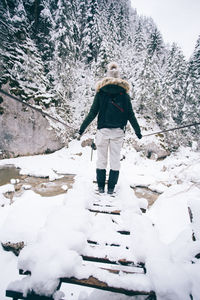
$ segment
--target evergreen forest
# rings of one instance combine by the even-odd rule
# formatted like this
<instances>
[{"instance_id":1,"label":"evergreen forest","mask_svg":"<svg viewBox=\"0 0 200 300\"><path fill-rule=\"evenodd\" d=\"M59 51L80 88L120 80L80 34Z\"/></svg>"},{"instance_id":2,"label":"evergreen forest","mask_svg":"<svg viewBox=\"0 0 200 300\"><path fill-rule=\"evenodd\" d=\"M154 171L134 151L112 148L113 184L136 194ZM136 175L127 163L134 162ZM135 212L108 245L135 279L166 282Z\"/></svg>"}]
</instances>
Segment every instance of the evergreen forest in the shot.
<instances>
[{"instance_id":1,"label":"evergreen forest","mask_svg":"<svg viewBox=\"0 0 200 300\"><path fill-rule=\"evenodd\" d=\"M196 42L196 46L189 60L185 58L182 51L175 43L171 45L165 44L161 33L151 17L139 16L129 0L0 0L0 87L9 84L10 93L19 97L25 101L30 102L48 111L52 112L68 124L74 127L79 127L93 100L96 82L105 75L106 65L111 61L116 61L120 64L122 78L128 80L131 86L131 93L132 105L139 119L144 119L146 125L142 128L143 132L156 124L161 130L200 121L200 35ZM167 133L170 150L176 149L180 145L191 146L193 141L198 139L198 127L189 127L191 128Z\"/></svg>"}]
</instances>

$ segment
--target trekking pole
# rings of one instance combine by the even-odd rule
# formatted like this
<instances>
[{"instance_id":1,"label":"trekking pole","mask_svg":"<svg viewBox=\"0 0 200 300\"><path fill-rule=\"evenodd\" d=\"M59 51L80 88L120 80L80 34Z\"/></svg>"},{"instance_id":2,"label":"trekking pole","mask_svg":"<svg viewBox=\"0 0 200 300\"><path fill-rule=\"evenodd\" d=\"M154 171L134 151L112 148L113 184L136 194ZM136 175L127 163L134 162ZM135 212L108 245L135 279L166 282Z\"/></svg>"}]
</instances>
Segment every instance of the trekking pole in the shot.
<instances>
[{"instance_id":1,"label":"trekking pole","mask_svg":"<svg viewBox=\"0 0 200 300\"><path fill-rule=\"evenodd\" d=\"M176 130L184 128L193 126L200 125L200 122L195 122L197 123L193 123L191 124L185 125L178 127L171 128L169 129L163 130L156 132L144 135L142 136L145 137L158 134L167 132Z\"/></svg>"},{"instance_id":2,"label":"trekking pole","mask_svg":"<svg viewBox=\"0 0 200 300\"><path fill-rule=\"evenodd\" d=\"M93 148L91 146L91 160L92 162L93 154Z\"/></svg>"},{"instance_id":3,"label":"trekking pole","mask_svg":"<svg viewBox=\"0 0 200 300\"><path fill-rule=\"evenodd\" d=\"M96 150L97 149L96 145L92 139L91 148L91 160L92 162L93 154L93 150Z\"/></svg>"}]
</instances>

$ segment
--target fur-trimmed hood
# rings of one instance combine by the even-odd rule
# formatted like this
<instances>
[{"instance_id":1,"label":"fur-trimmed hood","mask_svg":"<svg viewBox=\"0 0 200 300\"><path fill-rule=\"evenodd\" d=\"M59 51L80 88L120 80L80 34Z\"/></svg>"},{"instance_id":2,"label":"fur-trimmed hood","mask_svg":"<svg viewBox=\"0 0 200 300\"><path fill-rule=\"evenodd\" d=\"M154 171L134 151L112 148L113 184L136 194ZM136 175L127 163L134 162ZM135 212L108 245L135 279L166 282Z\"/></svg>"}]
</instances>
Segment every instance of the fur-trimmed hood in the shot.
<instances>
[{"instance_id":1,"label":"fur-trimmed hood","mask_svg":"<svg viewBox=\"0 0 200 300\"><path fill-rule=\"evenodd\" d=\"M102 88L109 85L115 85L120 87L126 90L126 91L128 94L130 90L130 86L128 82L127 81L120 78L106 77L104 78L100 81L97 83L96 88L96 92L99 92L101 88Z\"/></svg>"}]
</instances>

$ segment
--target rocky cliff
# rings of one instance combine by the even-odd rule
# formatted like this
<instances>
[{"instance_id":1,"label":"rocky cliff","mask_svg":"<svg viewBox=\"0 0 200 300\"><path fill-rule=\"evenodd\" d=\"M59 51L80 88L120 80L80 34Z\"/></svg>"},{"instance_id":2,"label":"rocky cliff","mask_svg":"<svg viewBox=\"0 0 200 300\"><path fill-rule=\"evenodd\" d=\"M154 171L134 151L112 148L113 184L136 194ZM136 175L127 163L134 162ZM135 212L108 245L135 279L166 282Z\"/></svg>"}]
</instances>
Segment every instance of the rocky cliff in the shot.
<instances>
[{"instance_id":1,"label":"rocky cliff","mask_svg":"<svg viewBox=\"0 0 200 300\"><path fill-rule=\"evenodd\" d=\"M49 121L40 113L12 99L7 96L1 96L0 113L0 158L15 157L21 155L30 155L46 153L52 152L61 148L67 144L67 131L65 135L63 134L64 130L60 133L56 126L56 129L51 126Z\"/></svg>"}]
</instances>

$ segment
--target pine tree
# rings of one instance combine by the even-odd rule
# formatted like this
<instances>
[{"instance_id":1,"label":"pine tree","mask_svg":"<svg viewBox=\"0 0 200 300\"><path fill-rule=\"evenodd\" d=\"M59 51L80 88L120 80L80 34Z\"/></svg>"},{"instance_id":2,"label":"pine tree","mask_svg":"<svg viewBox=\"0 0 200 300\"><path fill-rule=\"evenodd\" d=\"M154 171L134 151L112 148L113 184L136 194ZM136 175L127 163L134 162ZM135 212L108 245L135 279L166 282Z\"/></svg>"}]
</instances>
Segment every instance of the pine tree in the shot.
<instances>
[{"instance_id":1,"label":"pine tree","mask_svg":"<svg viewBox=\"0 0 200 300\"><path fill-rule=\"evenodd\" d=\"M135 88L136 94L135 94L137 102L137 111L143 115L146 118L157 120L162 117L160 114L161 113L160 108L160 101L161 87L160 72L159 65L155 57L151 57L147 54L143 62L142 68L140 68L140 73L135 83Z\"/></svg>"},{"instance_id":2,"label":"pine tree","mask_svg":"<svg viewBox=\"0 0 200 300\"><path fill-rule=\"evenodd\" d=\"M51 78L52 84L57 87L56 91L62 94L68 84L67 82L71 83L68 73L69 67L73 65L76 61L79 53L79 49L77 44L79 41L79 37L77 24L75 16L76 14L76 6L69 1L59 0L57 3L57 9L52 11L52 21L53 19L51 30L50 29L51 42L54 46L51 52L52 59L48 63L48 77Z\"/></svg>"},{"instance_id":3,"label":"pine tree","mask_svg":"<svg viewBox=\"0 0 200 300\"><path fill-rule=\"evenodd\" d=\"M116 7L118 4L118 9L114 8L116 9L116 20L115 22L117 26L117 42L123 44L121 45L125 45L128 41L129 34L130 30L129 26L130 22L130 1L124 0L116 3Z\"/></svg>"},{"instance_id":4,"label":"pine tree","mask_svg":"<svg viewBox=\"0 0 200 300\"><path fill-rule=\"evenodd\" d=\"M147 41L147 39L144 31L144 27L140 18L138 22L136 25L136 27L134 39L134 47L137 55L139 59L142 57L144 57L144 53L146 53Z\"/></svg>"},{"instance_id":5,"label":"pine tree","mask_svg":"<svg viewBox=\"0 0 200 300\"><path fill-rule=\"evenodd\" d=\"M97 58L101 41L101 39L99 35L99 26L98 21L99 11L98 4L97 0L87 0L86 7L87 8L85 12L86 14L86 22L84 30L83 28L82 39L82 44L81 46L82 56L86 62L87 63L91 63L93 60L97 62Z\"/></svg>"},{"instance_id":6,"label":"pine tree","mask_svg":"<svg viewBox=\"0 0 200 300\"><path fill-rule=\"evenodd\" d=\"M163 107L164 107L168 114L168 120L172 119L176 124L181 124L183 120L183 109L185 98L186 79L187 65L183 54L179 47L175 44L173 44L169 52L166 63L165 70L163 74L163 86L161 103Z\"/></svg>"},{"instance_id":7,"label":"pine tree","mask_svg":"<svg viewBox=\"0 0 200 300\"><path fill-rule=\"evenodd\" d=\"M47 92L49 85L49 83L45 75L43 63L36 45L30 37L28 30L28 26L29 22L27 13L22 0L18 0L15 7L14 4L11 11L8 5L4 6L4 12L7 17L11 17L12 12L12 18L11 25L7 29L7 35L9 38L9 43L5 37L2 43L4 44L5 48L3 54L3 61L4 71L6 70L3 77L4 82L9 82L12 92L27 100L32 97L36 102L41 104L48 105L51 99L49 93L47 97ZM11 2L9 2L10 6Z\"/></svg>"},{"instance_id":8,"label":"pine tree","mask_svg":"<svg viewBox=\"0 0 200 300\"><path fill-rule=\"evenodd\" d=\"M148 40L147 48L148 50L148 54L151 56L155 55L159 58L163 53L164 45L162 37L160 33L156 27L151 34Z\"/></svg>"},{"instance_id":9,"label":"pine tree","mask_svg":"<svg viewBox=\"0 0 200 300\"><path fill-rule=\"evenodd\" d=\"M198 79L199 79L200 73L200 36L199 36L196 43L194 51L189 61L189 73L193 75L192 76L197 78Z\"/></svg>"},{"instance_id":10,"label":"pine tree","mask_svg":"<svg viewBox=\"0 0 200 300\"><path fill-rule=\"evenodd\" d=\"M200 119L200 36L199 36L193 53L189 61L188 66L187 86L186 91L184 108L184 118L185 122L192 123L195 121L199 121ZM198 130L193 130L194 134L196 133L197 135Z\"/></svg>"},{"instance_id":11,"label":"pine tree","mask_svg":"<svg viewBox=\"0 0 200 300\"><path fill-rule=\"evenodd\" d=\"M200 69L200 38L199 38L194 52L188 64L179 48L174 44L170 48L165 45L160 32L152 19L138 16L136 10L132 9L129 0L27 0L1 0L0 5L0 84L9 83L11 90L26 100L32 98L40 105L52 106L57 105L55 112L61 116L78 124L78 118L73 120L73 114L83 115L87 111L95 92L94 87L95 83L100 77L105 76L106 66L112 59L120 64L122 78L127 79L133 88L130 95L134 99L133 104L134 108L140 115L158 123L161 128L189 122L193 120L199 120L200 85L199 81ZM180 133L183 143L187 142Z\"/></svg>"},{"instance_id":12,"label":"pine tree","mask_svg":"<svg viewBox=\"0 0 200 300\"><path fill-rule=\"evenodd\" d=\"M15 29L12 24L11 17L10 9L8 5L7 1L1 1L0 4L0 33L1 31L0 38L0 85L7 82L9 78L8 71L12 66L13 66L14 62L11 57L9 60L9 52L11 49L16 47L15 38L14 40Z\"/></svg>"}]
</instances>

